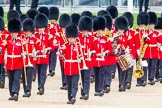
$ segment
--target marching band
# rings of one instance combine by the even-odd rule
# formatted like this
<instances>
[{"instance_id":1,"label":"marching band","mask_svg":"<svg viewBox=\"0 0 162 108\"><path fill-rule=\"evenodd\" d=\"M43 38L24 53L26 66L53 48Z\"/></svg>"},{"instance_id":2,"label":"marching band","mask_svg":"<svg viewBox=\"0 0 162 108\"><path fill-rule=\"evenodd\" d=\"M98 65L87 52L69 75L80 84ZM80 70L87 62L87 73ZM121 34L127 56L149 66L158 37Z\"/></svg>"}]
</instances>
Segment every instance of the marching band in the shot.
<instances>
[{"instance_id":1,"label":"marching band","mask_svg":"<svg viewBox=\"0 0 162 108\"><path fill-rule=\"evenodd\" d=\"M32 83L38 76L38 95L43 95L45 91L45 86L47 75L53 77L55 73L57 58L60 62L62 83L60 90L67 90L68 94L68 100L67 104L74 104L76 101L76 97L78 90L78 84L80 81L81 87L81 100L89 100L90 83L94 81L95 85L95 91L94 96L102 96L106 93L110 93L112 79L115 77L116 68L118 70L119 88L119 92L123 92L127 89L131 89L133 75L137 80L136 87L141 86L145 87L147 84L154 85L156 81L162 83L162 18L158 18L155 12L140 12L137 16L137 22L138 26L134 31L133 28L134 18L132 13L128 12L123 13L123 15L118 17L118 9L114 6L109 6L104 10L100 10L95 17L90 11L83 11L80 15L74 12L71 16L65 13L64 13L59 17L59 9L56 7L40 7L38 10L34 9L29 9L25 15L20 15L16 10L10 10L7 14L8 23L6 27L5 25L3 17L3 8L0 8L0 88L5 88L5 72L7 73L9 81L9 93L10 95L9 100L18 101L20 85L20 79L22 79L24 91L23 97L30 97L32 93ZM59 19L59 23L57 23L58 19Z\"/></svg>"}]
</instances>

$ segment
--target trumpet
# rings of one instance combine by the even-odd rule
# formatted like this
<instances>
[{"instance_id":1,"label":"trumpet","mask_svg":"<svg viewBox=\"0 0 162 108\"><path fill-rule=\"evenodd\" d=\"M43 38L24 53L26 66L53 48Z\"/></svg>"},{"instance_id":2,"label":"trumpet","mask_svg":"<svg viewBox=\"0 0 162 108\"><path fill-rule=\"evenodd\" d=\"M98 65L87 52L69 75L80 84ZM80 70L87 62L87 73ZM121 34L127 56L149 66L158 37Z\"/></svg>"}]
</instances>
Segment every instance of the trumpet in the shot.
<instances>
[{"instance_id":1,"label":"trumpet","mask_svg":"<svg viewBox=\"0 0 162 108\"><path fill-rule=\"evenodd\" d=\"M27 57L28 61L27 67L33 67L33 63L32 65L29 57L28 45L26 43L25 47L26 46Z\"/></svg>"},{"instance_id":2,"label":"trumpet","mask_svg":"<svg viewBox=\"0 0 162 108\"><path fill-rule=\"evenodd\" d=\"M83 59L82 60L83 62L83 66L82 70L87 70L88 68L86 65L84 56L82 51L82 47L80 46L82 46L78 37L79 42L78 43L80 47L80 49L81 55Z\"/></svg>"},{"instance_id":3,"label":"trumpet","mask_svg":"<svg viewBox=\"0 0 162 108\"><path fill-rule=\"evenodd\" d=\"M142 68L142 59L140 58L137 62L137 69L133 71L133 76L136 78L142 78L144 76L144 72Z\"/></svg>"}]
</instances>

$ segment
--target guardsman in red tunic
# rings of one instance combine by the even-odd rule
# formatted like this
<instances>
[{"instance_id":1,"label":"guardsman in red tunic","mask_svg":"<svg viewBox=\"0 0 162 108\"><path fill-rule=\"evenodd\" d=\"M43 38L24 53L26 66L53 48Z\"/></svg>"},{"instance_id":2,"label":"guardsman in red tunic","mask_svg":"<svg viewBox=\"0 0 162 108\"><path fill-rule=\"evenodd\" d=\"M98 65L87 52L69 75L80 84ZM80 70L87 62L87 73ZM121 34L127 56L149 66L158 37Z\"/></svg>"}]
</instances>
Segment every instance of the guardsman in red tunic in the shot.
<instances>
[{"instance_id":1,"label":"guardsman in red tunic","mask_svg":"<svg viewBox=\"0 0 162 108\"><path fill-rule=\"evenodd\" d=\"M157 47L158 39L158 32L154 29L157 22L157 16L155 12L148 12L148 14L150 18L148 26L149 30L148 32L149 34L144 37L144 41L147 45L148 43L148 47L147 47L143 58L147 60L148 64L148 82L149 80L148 84L153 85L155 84L154 78L155 78L156 71L158 58L158 45Z\"/></svg>"},{"instance_id":2,"label":"guardsman in red tunic","mask_svg":"<svg viewBox=\"0 0 162 108\"><path fill-rule=\"evenodd\" d=\"M146 12L142 12L138 14L137 19L137 23L139 27L139 28L135 30L135 42L137 53L137 58L139 59L143 59L143 62L145 62L145 65L141 66L143 67L144 75L142 78L137 78L137 82L136 86L146 86L147 82L146 84L147 76L147 70L148 66L147 65L147 61L143 58L141 57L143 56L142 53L145 53L145 49L144 46L146 45L144 41L144 36L145 38L148 34L148 31L146 29L147 24L148 26L149 16Z\"/></svg>"},{"instance_id":3,"label":"guardsman in red tunic","mask_svg":"<svg viewBox=\"0 0 162 108\"><path fill-rule=\"evenodd\" d=\"M59 45L58 52L61 52L64 45L65 44L68 42L66 37L65 34L65 27L69 24L71 23L71 17L67 14L65 13L61 15L60 18L59 22L61 29L61 31L59 31L60 38L59 39ZM62 90L67 90L67 82L66 77L64 73L64 61L62 56L59 56L61 70L62 82L62 87L59 88Z\"/></svg>"},{"instance_id":4,"label":"guardsman in red tunic","mask_svg":"<svg viewBox=\"0 0 162 108\"><path fill-rule=\"evenodd\" d=\"M87 16L84 16L80 18L78 26L79 28L79 42L80 46L79 46L82 56L81 54L82 58L82 61L80 66L81 68L81 76L83 89L82 87L81 91L81 95L80 99L88 100L87 99L89 98L90 82L90 77L91 71L93 67L93 62L91 60L91 56L93 48L93 38L90 34L90 33L92 30L92 20L91 18Z\"/></svg>"},{"instance_id":5,"label":"guardsman in red tunic","mask_svg":"<svg viewBox=\"0 0 162 108\"><path fill-rule=\"evenodd\" d=\"M93 35L95 36L94 37L93 48L95 51L93 58L94 69L95 81L95 94L93 95L98 96L103 96L104 94L104 82L106 67L106 55L109 55L110 52L108 48L108 39L105 35L104 37L103 34L105 29L106 23L106 19L104 17L100 16L96 17L93 21L93 30L97 33Z\"/></svg>"},{"instance_id":6,"label":"guardsman in red tunic","mask_svg":"<svg viewBox=\"0 0 162 108\"><path fill-rule=\"evenodd\" d=\"M162 18L158 18L158 21L156 27L155 25L155 29L159 32L158 37L158 60L157 73L158 77L157 75L157 83L159 80L161 84L162 82Z\"/></svg>"},{"instance_id":7,"label":"guardsman in red tunic","mask_svg":"<svg viewBox=\"0 0 162 108\"><path fill-rule=\"evenodd\" d=\"M125 32L128 37L128 39L129 51L131 55L133 58L134 59L138 58L136 56L135 38L134 35L134 30L132 30L133 25L134 21L134 19L133 14L129 12L125 12L122 16L126 17L128 21L129 25L128 29L129 28L130 29L126 32ZM130 89L131 87L132 77L133 69L133 65L132 67L128 69L126 75L127 73L125 83L126 86L125 87L126 89Z\"/></svg>"},{"instance_id":8,"label":"guardsman in red tunic","mask_svg":"<svg viewBox=\"0 0 162 108\"><path fill-rule=\"evenodd\" d=\"M116 57L113 57L115 56L111 53L107 56L106 57L106 65L105 80L104 93L109 93L110 91L111 84L112 78L112 72L114 72L114 66L116 71ZM104 15L104 16L106 20L106 27L104 33L104 34L108 39L109 45L110 43L109 48L112 53L113 48L112 50L111 46L112 48L112 43L110 41L112 37L111 31L112 25L112 20L111 16L107 15Z\"/></svg>"},{"instance_id":9,"label":"guardsman in red tunic","mask_svg":"<svg viewBox=\"0 0 162 108\"><path fill-rule=\"evenodd\" d=\"M48 24L48 19L44 14L40 13L41 14L37 14L37 16L35 18L35 25L37 30L35 32L35 38L39 40L39 42L36 46L37 52L37 60L36 67L38 71L38 90L39 90L37 94L42 95L44 94L44 89L45 91L44 85L45 87L47 69L49 62L49 55L48 53L50 52L49 41L49 37L47 33L43 31L47 28Z\"/></svg>"},{"instance_id":10,"label":"guardsman in red tunic","mask_svg":"<svg viewBox=\"0 0 162 108\"><path fill-rule=\"evenodd\" d=\"M4 59L5 55L5 49L6 51L4 44L4 40L5 42L9 34L8 33L5 29L5 26L4 21L2 17L0 17L0 88L4 88L5 86L5 72L4 67L5 69L5 63Z\"/></svg>"},{"instance_id":11,"label":"guardsman in red tunic","mask_svg":"<svg viewBox=\"0 0 162 108\"><path fill-rule=\"evenodd\" d=\"M116 32L115 27L115 23L114 25L115 20L118 16L118 11L117 7L113 6L108 6L106 9L107 12L111 15L112 19L112 24L111 33L114 34ZM114 60L116 59L116 58L115 54L113 57L113 54L111 58L113 59L114 63L114 65L112 67L112 78L115 78L115 74L117 65L115 65L115 61L116 63L118 62ZM112 36L113 36L113 35L112 34Z\"/></svg>"},{"instance_id":12,"label":"guardsman in red tunic","mask_svg":"<svg viewBox=\"0 0 162 108\"><path fill-rule=\"evenodd\" d=\"M56 52L58 51L59 43L59 38L58 33L60 30L60 25L55 22L58 20L59 14L59 9L56 7L50 7L49 10L49 19L50 23L48 25L48 29L49 35L52 35L52 39L50 39L50 43L51 45L49 46L52 46L50 51L49 62L49 72L48 76L52 76L51 77L55 75L55 70L57 59L57 57Z\"/></svg>"},{"instance_id":13,"label":"guardsman in red tunic","mask_svg":"<svg viewBox=\"0 0 162 108\"><path fill-rule=\"evenodd\" d=\"M19 80L21 76L22 72L23 64L23 59L24 55L22 51L22 42L19 36L18 35L18 34L21 30L21 23L19 19L11 19L8 24L8 29L12 38L8 40L7 39L6 47L5 45L7 52L7 61L6 68L8 73L9 81L9 86L10 96L9 100L13 100L18 101L18 98L20 86L20 80Z\"/></svg>"},{"instance_id":14,"label":"guardsman in red tunic","mask_svg":"<svg viewBox=\"0 0 162 108\"><path fill-rule=\"evenodd\" d=\"M38 42L34 35L35 25L34 26L34 21L32 19L28 18L24 20L23 25L23 31L25 32L24 36L26 36L22 39L24 44L23 47L23 49L26 55L25 61L25 65L24 69L26 69L24 73L23 71L23 78L22 76L23 80L24 93L23 97L30 97L31 95L32 81L32 77L33 71L37 71L35 70L36 60L36 45ZM25 78L26 76L26 80Z\"/></svg>"},{"instance_id":15,"label":"guardsman in red tunic","mask_svg":"<svg viewBox=\"0 0 162 108\"><path fill-rule=\"evenodd\" d=\"M115 21L115 28L117 31L116 35L114 36L118 38L114 38L114 42L116 39L117 43L117 44L121 50L121 51L118 57L117 57L118 59L121 55L125 55L127 53L128 45L128 38L126 34L125 33L128 29L128 22L126 18L122 16L120 17L118 17ZM122 66L121 68L119 61L117 67L118 67L119 81L119 92L121 92L125 91L125 85L126 71L128 70L122 70ZM115 50L117 50L116 48Z\"/></svg>"},{"instance_id":16,"label":"guardsman in red tunic","mask_svg":"<svg viewBox=\"0 0 162 108\"><path fill-rule=\"evenodd\" d=\"M65 30L66 32L66 36L68 40L68 43L64 44L64 50L63 48L62 53L64 56L64 62L65 60L64 69L64 74L66 75L68 88L67 93L68 91L68 100L67 104L74 104L76 101L76 96L78 89L79 74L80 70L79 61L79 55L80 55L79 53L78 44L76 40L77 37L78 39L78 30L76 25L74 24L68 24L70 25L66 26Z\"/></svg>"}]
</instances>

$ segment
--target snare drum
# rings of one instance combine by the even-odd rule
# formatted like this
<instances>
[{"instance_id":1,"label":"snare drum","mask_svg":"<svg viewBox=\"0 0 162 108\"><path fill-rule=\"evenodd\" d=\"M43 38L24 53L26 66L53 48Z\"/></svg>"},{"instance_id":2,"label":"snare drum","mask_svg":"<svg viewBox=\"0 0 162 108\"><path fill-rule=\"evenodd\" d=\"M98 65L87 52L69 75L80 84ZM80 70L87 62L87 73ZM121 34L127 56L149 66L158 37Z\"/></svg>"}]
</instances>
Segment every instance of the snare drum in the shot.
<instances>
[{"instance_id":1,"label":"snare drum","mask_svg":"<svg viewBox=\"0 0 162 108\"><path fill-rule=\"evenodd\" d=\"M135 61L132 56L131 54L126 54L124 55L120 55L117 59L118 64L119 62L120 67L122 70L123 71L124 71L132 67L133 65L134 67Z\"/></svg>"}]
</instances>

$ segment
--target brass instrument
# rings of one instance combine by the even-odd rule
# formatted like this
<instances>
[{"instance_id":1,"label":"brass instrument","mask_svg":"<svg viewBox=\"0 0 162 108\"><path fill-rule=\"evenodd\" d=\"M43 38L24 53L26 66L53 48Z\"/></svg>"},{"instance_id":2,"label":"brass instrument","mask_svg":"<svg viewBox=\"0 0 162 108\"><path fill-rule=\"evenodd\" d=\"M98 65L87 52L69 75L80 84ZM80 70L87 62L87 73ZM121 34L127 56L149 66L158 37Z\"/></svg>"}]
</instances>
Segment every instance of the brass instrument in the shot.
<instances>
[{"instance_id":1,"label":"brass instrument","mask_svg":"<svg viewBox=\"0 0 162 108\"><path fill-rule=\"evenodd\" d=\"M148 46L148 44L146 43L144 43L144 36L142 36L142 38L140 40L140 50L139 48L140 52L141 58L143 58L146 50ZM144 34L142 35L147 35L144 29Z\"/></svg>"},{"instance_id":2,"label":"brass instrument","mask_svg":"<svg viewBox=\"0 0 162 108\"><path fill-rule=\"evenodd\" d=\"M36 55L37 57L37 52L35 48L33 48L32 52L33 60L36 60L37 59Z\"/></svg>"},{"instance_id":3,"label":"brass instrument","mask_svg":"<svg viewBox=\"0 0 162 108\"><path fill-rule=\"evenodd\" d=\"M105 29L104 34L106 36L109 38L110 37L111 39L112 36L111 31L107 29Z\"/></svg>"},{"instance_id":4,"label":"brass instrument","mask_svg":"<svg viewBox=\"0 0 162 108\"><path fill-rule=\"evenodd\" d=\"M140 58L137 62L137 70L136 68L133 72L133 76L136 78L142 78L144 76L144 72L142 68L142 59Z\"/></svg>"},{"instance_id":5,"label":"brass instrument","mask_svg":"<svg viewBox=\"0 0 162 108\"><path fill-rule=\"evenodd\" d=\"M25 47L26 45L26 50L27 54L28 64L25 66L29 67L33 67L33 63L32 65L29 57L29 53L28 46L26 43Z\"/></svg>"},{"instance_id":6,"label":"brass instrument","mask_svg":"<svg viewBox=\"0 0 162 108\"><path fill-rule=\"evenodd\" d=\"M81 55L83 59L82 60L83 62L83 66L82 70L87 70L88 68L86 65L84 57L82 50L82 46L78 37L79 42L78 43L80 47L80 49Z\"/></svg>"}]
</instances>

